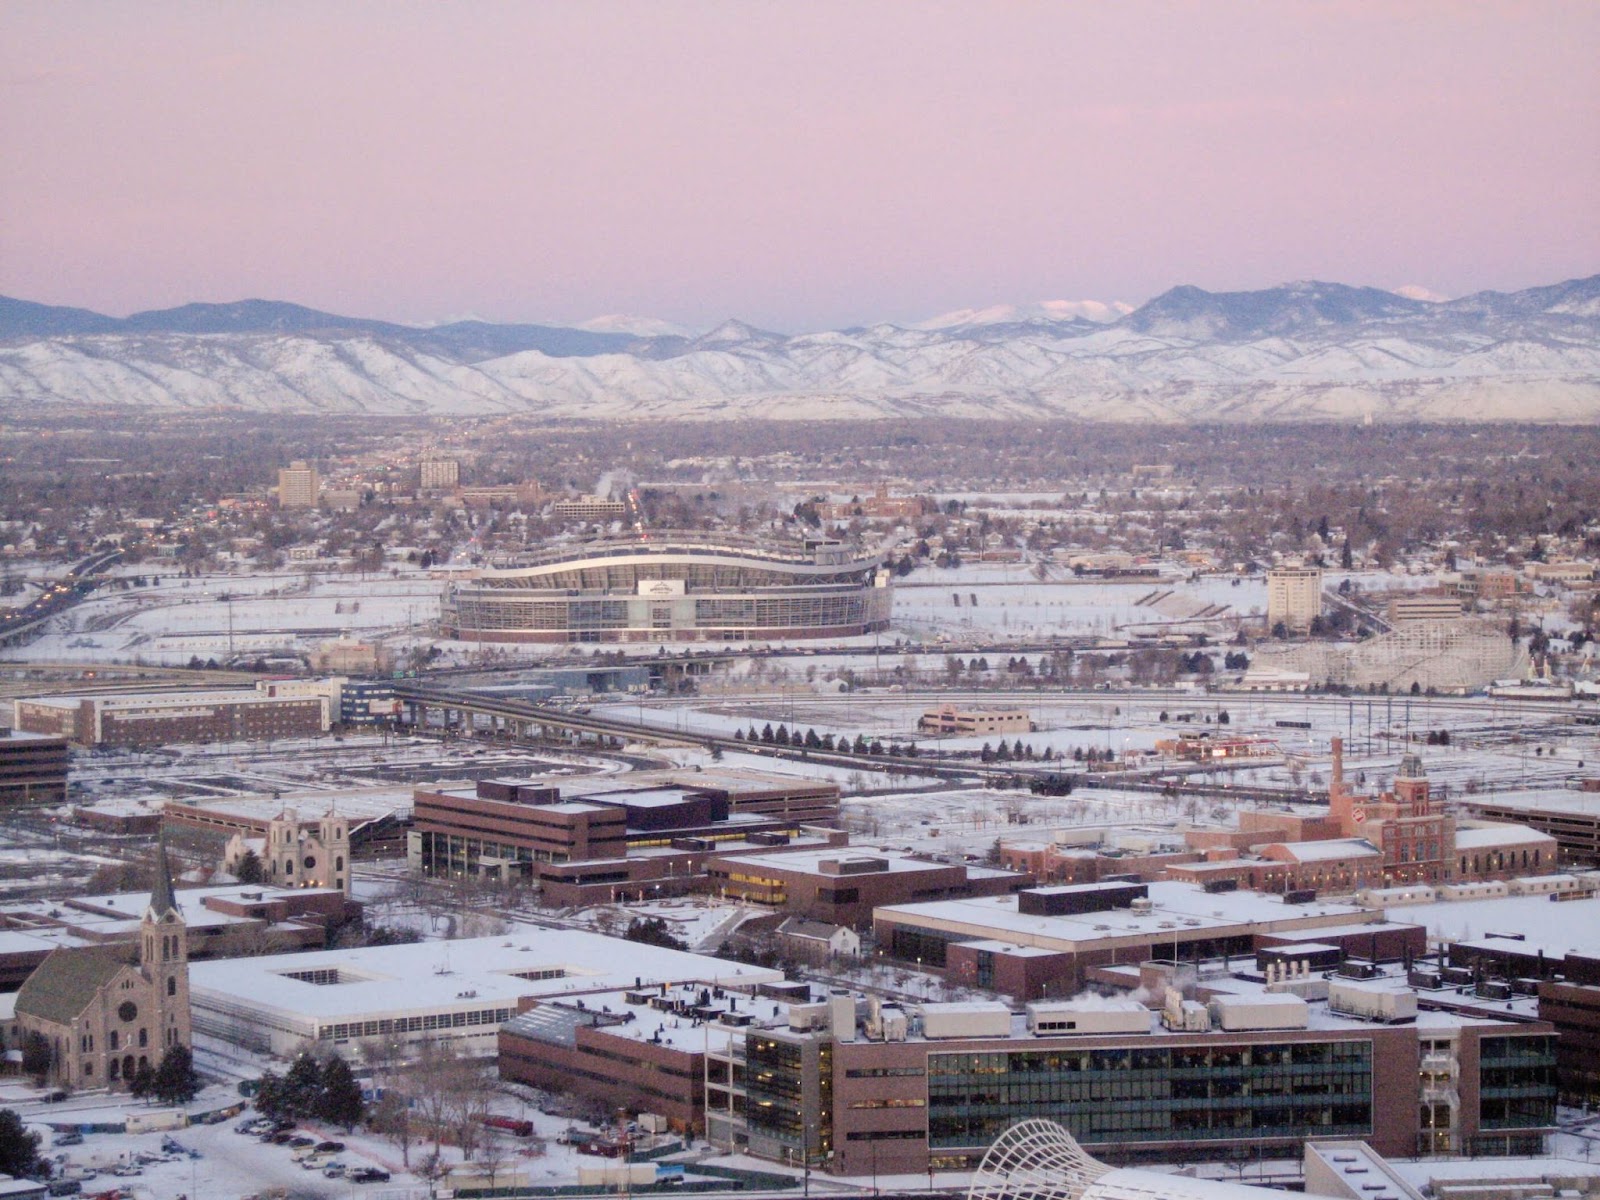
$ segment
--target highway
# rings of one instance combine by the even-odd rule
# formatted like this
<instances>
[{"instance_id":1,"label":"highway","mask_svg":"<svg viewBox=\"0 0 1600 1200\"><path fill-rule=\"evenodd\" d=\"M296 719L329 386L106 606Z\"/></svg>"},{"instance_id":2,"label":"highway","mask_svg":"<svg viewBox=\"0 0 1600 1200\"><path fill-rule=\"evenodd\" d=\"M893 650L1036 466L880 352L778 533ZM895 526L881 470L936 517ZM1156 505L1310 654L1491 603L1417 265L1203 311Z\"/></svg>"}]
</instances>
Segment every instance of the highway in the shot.
<instances>
[{"instance_id":1,"label":"highway","mask_svg":"<svg viewBox=\"0 0 1600 1200\"><path fill-rule=\"evenodd\" d=\"M30 635L41 631L48 621L79 603L105 581L104 570L121 557L121 550L98 552L82 560L60 579L48 585L42 593L27 605L0 618L0 646L23 643Z\"/></svg>"}]
</instances>

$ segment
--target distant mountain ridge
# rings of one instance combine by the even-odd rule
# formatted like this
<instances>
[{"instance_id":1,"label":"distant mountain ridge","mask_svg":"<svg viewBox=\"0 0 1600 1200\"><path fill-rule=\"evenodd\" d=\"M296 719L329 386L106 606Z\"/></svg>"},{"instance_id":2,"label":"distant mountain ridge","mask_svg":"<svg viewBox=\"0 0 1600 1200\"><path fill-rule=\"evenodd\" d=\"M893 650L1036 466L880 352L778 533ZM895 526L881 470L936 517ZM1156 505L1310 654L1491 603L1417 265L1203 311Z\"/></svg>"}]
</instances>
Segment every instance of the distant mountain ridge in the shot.
<instances>
[{"instance_id":1,"label":"distant mountain ridge","mask_svg":"<svg viewBox=\"0 0 1600 1200\"><path fill-rule=\"evenodd\" d=\"M0 298L0 409L44 404L237 409L242 411L464 414L519 412L546 419L812 419L945 415L1099 420L1504 419L1600 421L1600 275L1507 293L1485 292L1448 301L1414 299L1381 289L1309 280L1247 293L1178 286L1129 312L1084 301L962 310L913 327L886 324L786 336L732 319L695 337L643 318L606 318L597 329L466 320L428 328L336 315L284 302L195 303L116 319L82 309Z\"/></svg>"}]
</instances>

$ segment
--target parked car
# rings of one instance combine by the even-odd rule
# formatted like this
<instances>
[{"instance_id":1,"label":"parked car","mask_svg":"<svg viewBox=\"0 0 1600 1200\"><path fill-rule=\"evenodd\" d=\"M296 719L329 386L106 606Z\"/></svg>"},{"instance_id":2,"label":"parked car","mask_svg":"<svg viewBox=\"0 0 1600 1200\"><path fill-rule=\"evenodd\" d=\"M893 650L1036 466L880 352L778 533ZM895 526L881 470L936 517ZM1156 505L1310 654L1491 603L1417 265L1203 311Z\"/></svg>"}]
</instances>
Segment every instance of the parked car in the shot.
<instances>
[{"instance_id":1,"label":"parked car","mask_svg":"<svg viewBox=\"0 0 1600 1200\"><path fill-rule=\"evenodd\" d=\"M56 1134L52 1141L53 1146L71 1146L83 1144L84 1139L82 1133L70 1132Z\"/></svg>"},{"instance_id":2,"label":"parked car","mask_svg":"<svg viewBox=\"0 0 1600 1200\"><path fill-rule=\"evenodd\" d=\"M347 1172L346 1164L337 1162L331 1162L326 1165L323 1170L324 1176L328 1178L340 1178L345 1176Z\"/></svg>"},{"instance_id":3,"label":"parked car","mask_svg":"<svg viewBox=\"0 0 1600 1200\"><path fill-rule=\"evenodd\" d=\"M80 1194L83 1186L78 1180L58 1180L50 1182L47 1186L49 1196L68 1196Z\"/></svg>"},{"instance_id":4,"label":"parked car","mask_svg":"<svg viewBox=\"0 0 1600 1200\"><path fill-rule=\"evenodd\" d=\"M297 1135L289 1138L286 1144L294 1148L313 1146L317 1140L313 1137L302 1135Z\"/></svg>"},{"instance_id":5,"label":"parked car","mask_svg":"<svg viewBox=\"0 0 1600 1200\"><path fill-rule=\"evenodd\" d=\"M347 1148L343 1142L329 1140L318 1143L315 1148L319 1152L341 1153Z\"/></svg>"},{"instance_id":6,"label":"parked car","mask_svg":"<svg viewBox=\"0 0 1600 1200\"><path fill-rule=\"evenodd\" d=\"M377 1167L367 1166L361 1166L347 1172L347 1178L353 1182L361 1183L378 1182L388 1182L391 1177L389 1172Z\"/></svg>"}]
</instances>

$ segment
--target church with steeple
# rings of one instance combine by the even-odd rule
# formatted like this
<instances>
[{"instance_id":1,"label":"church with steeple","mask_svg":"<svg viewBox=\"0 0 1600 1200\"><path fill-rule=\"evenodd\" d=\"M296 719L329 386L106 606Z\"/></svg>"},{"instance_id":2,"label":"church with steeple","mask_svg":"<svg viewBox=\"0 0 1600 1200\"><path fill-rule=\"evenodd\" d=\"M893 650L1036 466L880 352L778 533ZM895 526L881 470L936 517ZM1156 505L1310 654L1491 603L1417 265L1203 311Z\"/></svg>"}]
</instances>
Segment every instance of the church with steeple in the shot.
<instances>
[{"instance_id":1,"label":"church with steeple","mask_svg":"<svg viewBox=\"0 0 1600 1200\"><path fill-rule=\"evenodd\" d=\"M54 949L25 982L17 994L15 1016L19 1037L41 1034L51 1048L50 1079L58 1086L77 1088L125 1088L143 1064L155 1070L167 1049L175 1045L192 1046L186 923L175 894L164 841L158 846L155 885L140 924L139 936L134 942Z\"/></svg>"}]
</instances>

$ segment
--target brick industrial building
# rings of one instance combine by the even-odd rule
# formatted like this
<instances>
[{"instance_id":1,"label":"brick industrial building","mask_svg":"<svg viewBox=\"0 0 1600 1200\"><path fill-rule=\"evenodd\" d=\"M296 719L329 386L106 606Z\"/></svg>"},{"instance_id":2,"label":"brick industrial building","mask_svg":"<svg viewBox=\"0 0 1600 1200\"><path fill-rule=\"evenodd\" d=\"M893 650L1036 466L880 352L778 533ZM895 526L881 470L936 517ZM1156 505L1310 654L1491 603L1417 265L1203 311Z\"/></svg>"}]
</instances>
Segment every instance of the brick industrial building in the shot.
<instances>
[{"instance_id":1,"label":"brick industrial building","mask_svg":"<svg viewBox=\"0 0 1600 1200\"><path fill-rule=\"evenodd\" d=\"M263 680L256 688L24 698L14 701L14 726L19 730L64 738L83 746L141 747L180 743L269 740L319 735L330 728L331 701L328 694L308 694L305 685L281 685Z\"/></svg>"},{"instance_id":2,"label":"brick industrial building","mask_svg":"<svg viewBox=\"0 0 1600 1200\"><path fill-rule=\"evenodd\" d=\"M1381 911L1334 903L1290 904L1278 898L1240 891L1214 893L1176 882L1105 882L1098 884L1030 888L1016 894L879 907L874 917L877 946L887 957L944 975L951 981L1007 994L1021 1000L1074 995L1090 983L1095 969L1159 958L1186 961L1253 954L1263 938L1307 933L1365 948L1383 938L1382 952L1397 960L1407 948L1415 955L1426 951L1425 931L1420 926L1387 924Z\"/></svg>"}]
</instances>

